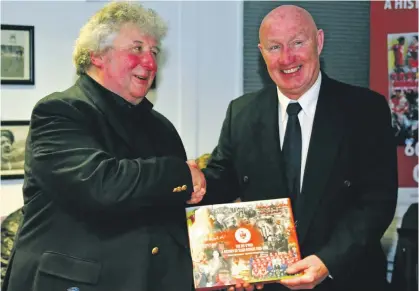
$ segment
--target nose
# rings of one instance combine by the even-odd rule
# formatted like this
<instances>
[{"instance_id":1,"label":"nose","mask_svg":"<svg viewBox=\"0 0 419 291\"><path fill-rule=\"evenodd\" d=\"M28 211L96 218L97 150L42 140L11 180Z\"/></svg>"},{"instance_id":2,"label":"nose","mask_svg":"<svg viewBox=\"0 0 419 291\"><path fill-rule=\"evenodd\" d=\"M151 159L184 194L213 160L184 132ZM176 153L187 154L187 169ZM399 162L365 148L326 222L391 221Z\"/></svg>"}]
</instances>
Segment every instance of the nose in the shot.
<instances>
[{"instance_id":1,"label":"nose","mask_svg":"<svg viewBox=\"0 0 419 291\"><path fill-rule=\"evenodd\" d=\"M295 61L295 57L293 53L290 48L286 47L285 46L283 50L281 50L280 55L278 59L279 64L286 66L291 64Z\"/></svg>"},{"instance_id":2,"label":"nose","mask_svg":"<svg viewBox=\"0 0 419 291\"><path fill-rule=\"evenodd\" d=\"M143 54L141 58L141 65L146 69L149 71L156 71L157 69L157 63L155 55L150 51L148 51Z\"/></svg>"}]
</instances>

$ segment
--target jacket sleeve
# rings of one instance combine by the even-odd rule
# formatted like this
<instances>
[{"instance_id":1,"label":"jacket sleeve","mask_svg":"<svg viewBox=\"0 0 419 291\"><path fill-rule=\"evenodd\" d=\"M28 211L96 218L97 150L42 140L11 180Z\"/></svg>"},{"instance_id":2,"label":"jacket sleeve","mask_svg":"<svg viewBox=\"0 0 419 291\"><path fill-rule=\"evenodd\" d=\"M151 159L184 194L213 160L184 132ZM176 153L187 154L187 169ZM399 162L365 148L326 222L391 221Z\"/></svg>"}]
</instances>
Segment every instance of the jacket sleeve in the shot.
<instances>
[{"instance_id":1,"label":"jacket sleeve","mask_svg":"<svg viewBox=\"0 0 419 291\"><path fill-rule=\"evenodd\" d=\"M41 101L34 108L31 119L31 127L28 141L32 155L26 155L30 159L25 166L45 194L58 203L64 205L71 204L81 211L99 211L122 212L133 211L156 204L181 205L191 198L192 181L190 171L185 161L176 157L157 157L146 159L118 159L105 150L101 144L88 129L86 118L77 108L65 101L51 98L49 101ZM173 192L174 187L186 185L187 191Z\"/></svg>"},{"instance_id":2,"label":"jacket sleeve","mask_svg":"<svg viewBox=\"0 0 419 291\"><path fill-rule=\"evenodd\" d=\"M397 174L397 158L396 145L391 126L391 119L388 106L383 96L374 94L376 102L371 102L368 108L370 113L375 112L370 117L366 114L367 121L362 124L361 134L356 137L362 144L362 149L358 150L357 165L357 178L353 185L355 193L354 206L341 217L337 224L329 242L316 254L328 268L331 275L334 279L338 279L352 268L356 268L357 263L368 251L372 245L375 247L392 221L395 211L397 200L398 179ZM368 99L372 96L363 96Z\"/></svg>"},{"instance_id":3,"label":"jacket sleeve","mask_svg":"<svg viewBox=\"0 0 419 291\"><path fill-rule=\"evenodd\" d=\"M233 164L233 148L231 134L232 102L228 107L225 119L223 123L219 139L218 144L213 151L207 165L203 170L207 183L207 192L201 204L211 204L228 203L232 202L239 197L239 187Z\"/></svg>"}]
</instances>

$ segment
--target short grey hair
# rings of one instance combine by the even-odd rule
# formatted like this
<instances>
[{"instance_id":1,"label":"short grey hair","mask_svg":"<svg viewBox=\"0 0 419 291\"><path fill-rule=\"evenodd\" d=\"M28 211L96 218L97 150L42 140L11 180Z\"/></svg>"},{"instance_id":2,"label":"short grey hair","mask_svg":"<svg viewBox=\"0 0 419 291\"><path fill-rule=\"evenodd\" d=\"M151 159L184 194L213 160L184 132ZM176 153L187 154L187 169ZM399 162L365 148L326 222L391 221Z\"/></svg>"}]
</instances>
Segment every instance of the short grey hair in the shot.
<instances>
[{"instance_id":1,"label":"short grey hair","mask_svg":"<svg viewBox=\"0 0 419 291\"><path fill-rule=\"evenodd\" d=\"M73 61L75 65L77 74L80 75L86 72L91 65L90 53L101 53L110 47L114 39L118 34L120 30L125 24L130 23L134 24L144 33L151 36L156 39L159 44L166 35L167 31L167 25L164 21L154 10L144 8L141 4L129 2L113 2L108 4L100 10L81 28L79 36L76 41L73 53Z\"/></svg>"}]
</instances>

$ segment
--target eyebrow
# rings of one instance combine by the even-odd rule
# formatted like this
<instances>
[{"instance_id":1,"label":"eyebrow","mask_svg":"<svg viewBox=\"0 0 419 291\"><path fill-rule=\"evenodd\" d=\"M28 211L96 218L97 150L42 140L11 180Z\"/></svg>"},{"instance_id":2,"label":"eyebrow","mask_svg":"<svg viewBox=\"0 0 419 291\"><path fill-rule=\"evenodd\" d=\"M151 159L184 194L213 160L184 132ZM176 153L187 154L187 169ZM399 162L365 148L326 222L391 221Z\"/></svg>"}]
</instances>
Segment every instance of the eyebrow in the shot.
<instances>
[{"instance_id":1,"label":"eyebrow","mask_svg":"<svg viewBox=\"0 0 419 291\"><path fill-rule=\"evenodd\" d=\"M304 30L302 30L293 35L290 39L292 41L300 37L306 37L307 35ZM276 44L279 43L281 42L274 39L267 39L267 41L269 44L274 43Z\"/></svg>"},{"instance_id":2,"label":"eyebrow","mask_svg":"<svg viewBox=\"0 0 419 291\"><path fill-rule=\"evenodd\" d=\"M138 44L144 45L143 44L145 43L142 41L138 40L134 40L133 43ZM160 47L156 46L151 47L155 49L156 49L159 54L160 50L161 52Z\"/></svg>"}]
</instances>

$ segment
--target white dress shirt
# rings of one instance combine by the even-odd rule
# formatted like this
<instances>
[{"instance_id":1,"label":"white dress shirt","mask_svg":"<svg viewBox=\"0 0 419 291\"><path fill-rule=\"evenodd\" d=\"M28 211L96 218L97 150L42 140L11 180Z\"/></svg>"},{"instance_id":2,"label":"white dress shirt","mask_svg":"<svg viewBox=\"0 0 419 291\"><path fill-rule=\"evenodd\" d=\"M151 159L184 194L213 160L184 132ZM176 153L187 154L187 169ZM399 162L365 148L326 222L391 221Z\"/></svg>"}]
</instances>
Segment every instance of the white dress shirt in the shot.
<instances>
[{"instance_id":1,"label":"white dress shirt","mask_svg":"<svg viewBox=\"0 0 419 291\"><path fill-rule=\"evenodd\" d=\"M280 136L281 150L284 141L285 133L288 119L288 115L286 111L287 107L290 102L297 102L301 105L302 109L299 113L298 116L301 128L302 140L301 167L300 190L301 192L302 187L307 156L316 108L320 89L321 81L321 73L319 72L318 78L310 89L300 97L297 101L290 99L283 94L277 86L277 91L279 102L279 132Z\"/></svg>"},{"instance_id":2,"label":"white dress shirt","mask_svg":"<svg viewBox=\"0 0 419 291\"><path fill-rule=\"evenodd\" d=\"M277 87L277 90L279 102L279 132L280 136L281 150L284 141L285 133L288 119L288 115L286 111L287 106L291 102L297 102L301 105L302 109L299 113L298 116L301 128L302 140L301 167L300 190L301 192L303 181L305 168L308 150L313 124L316 108L320 90L321 80L321 73L319 72L318 78L310 89L300 97L297 101L290 99L281 93ZM333 279L333 277L329 274L328 278Z\"/></svg>"}]
</instances>

